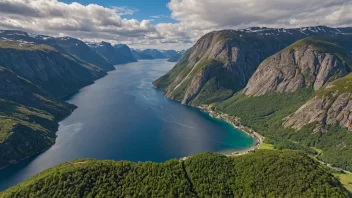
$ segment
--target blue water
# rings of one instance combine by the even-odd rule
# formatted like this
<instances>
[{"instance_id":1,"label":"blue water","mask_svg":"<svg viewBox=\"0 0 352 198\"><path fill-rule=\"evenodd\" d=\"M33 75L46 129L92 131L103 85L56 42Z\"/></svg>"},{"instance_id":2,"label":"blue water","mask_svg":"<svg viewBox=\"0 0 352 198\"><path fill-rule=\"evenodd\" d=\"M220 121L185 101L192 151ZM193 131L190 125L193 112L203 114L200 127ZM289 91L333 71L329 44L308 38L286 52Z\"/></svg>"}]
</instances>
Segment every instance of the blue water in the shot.
<instances>
[{"instance_id":1,"label":"blue water","mask_svg":"<svg viewBox=\"0 0 352 198\"><path fill-rule=\"evenodd\" d=\"M158 162L174 158L179 158L203 152L227 152L231 150L242 150L255 144L253 138L234 128L226 122L213 118L197 109L185 106L164 97L162 91L152 88L151 83L171 69L174 64L163 60L149 60L129 64L116 66L117 70L109 73L109 75L82 89L77 93L67 98L68 102L78 106L71 116L60 122L56 143L49 150L15 165L0 171L0 190L3 190L20 182L46 169L61 163L78 158L90 158L139 161L153 161Z\"/></svg>"}]
</instances>

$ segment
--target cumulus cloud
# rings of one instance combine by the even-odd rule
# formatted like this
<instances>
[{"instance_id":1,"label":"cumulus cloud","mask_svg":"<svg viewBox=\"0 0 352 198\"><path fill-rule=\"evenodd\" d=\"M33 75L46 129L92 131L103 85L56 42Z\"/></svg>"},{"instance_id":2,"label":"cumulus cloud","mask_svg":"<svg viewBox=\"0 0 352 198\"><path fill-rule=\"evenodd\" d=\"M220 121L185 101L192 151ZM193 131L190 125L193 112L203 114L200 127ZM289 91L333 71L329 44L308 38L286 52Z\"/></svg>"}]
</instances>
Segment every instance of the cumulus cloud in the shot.
<instances>
[{"instance_id":1,"label":"cumulus cloud","mask_svg":"<svg viewBox=\"0 0 352 198\"><path fill-rule=\"evenodd\" d=\"M180 22L177 24L161 24L157 25L157 29L161 29L165 32L177 30L170 36L175 37L173 34L182 35L186 34L191 38L197 38L209 31L224 29L236 29L245 28L253 26L278 27L282 27L291 28L295 27L323 25L335 27L340 26L352 26L352 0L220 0L172 0L167 4L172 13L172 17Z\"/></svg>"},{"instance_id":2,"label":"cumulus cloud","mask_svg":"<svg viewBox=\"0 0 352 198\"><path fill-rule=\"evenodd\" d=\"M16 29L47 34L55 36L60 35L66 35L73 36L84 39L91 39L114 40L120 42L131 40L135 37L142 39L147 35L156 31L147 19L140 21L133 19L122 18L123 15L131 15L137 10L124 7L116 7L108 8L95 4L83 5L75 2L70 4L63 3L56 0L0 0L0 28L5 29Z\"/></svg>"},{"instance_id":3,"label":"cumulus cloud","mask_svg":"<svg viewBox=\"0 0 352 198\"><path fill-rule=\"evenodd\" d=\"M133 47L142 48L154 47L159 48L173 48L180 49L189 47L201 36L213 30L246 28L252 26L281 27L296 27L322 25L333 26L352 26L352 0L220 0L170 0L167 5L171 12L171 16L177 23L160 23L152 25L150 21L154 19L166 18L170 16L159 15L151 16L151 20L133 20L133 13L144 11L126 7L104 7L96 4L84 5L75 2L69 4L54 0L0 0L0 29L16 29L56 36L68 35L90 41L99 41L103 40L114 43L120 42L128 44ZM124 15L130 15L132 19L125 19Z\"/></svg>"}]
</instances>

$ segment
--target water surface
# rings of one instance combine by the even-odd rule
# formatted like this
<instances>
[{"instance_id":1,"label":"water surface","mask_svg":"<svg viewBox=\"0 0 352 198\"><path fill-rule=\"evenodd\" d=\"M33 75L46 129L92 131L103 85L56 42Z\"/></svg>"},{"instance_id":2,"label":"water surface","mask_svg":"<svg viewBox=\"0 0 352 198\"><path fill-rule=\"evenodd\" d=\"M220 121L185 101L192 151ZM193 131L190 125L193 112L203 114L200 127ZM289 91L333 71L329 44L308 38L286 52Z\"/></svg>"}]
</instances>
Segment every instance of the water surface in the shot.
<instances>
[{"instance_id":1,"label":"water surface","mask_svg":"<svg viewBox=\"0 0 352 198\"><path fill-rule=\"evenodd\" d=\"M152 161L159 162L174 158L179 158L203 152L222 152L232 150L242 150L252 146L254 142L253 138L234 128L226 122L213 118L197 109L185 106L164 97L162 91L152 88L151 83L172 68L175 63L170 63L165 60L149 60L129 64L116 66L117 70L109 73L109 75L82 89L68 98L67 101L78 106L71 116L60 122L57 140L55 145L45 152L0 171L0 190L3 190L20 182L46 169L61 163L78 158L90 158L139 161Z\"/></svg>"}]
</instances>

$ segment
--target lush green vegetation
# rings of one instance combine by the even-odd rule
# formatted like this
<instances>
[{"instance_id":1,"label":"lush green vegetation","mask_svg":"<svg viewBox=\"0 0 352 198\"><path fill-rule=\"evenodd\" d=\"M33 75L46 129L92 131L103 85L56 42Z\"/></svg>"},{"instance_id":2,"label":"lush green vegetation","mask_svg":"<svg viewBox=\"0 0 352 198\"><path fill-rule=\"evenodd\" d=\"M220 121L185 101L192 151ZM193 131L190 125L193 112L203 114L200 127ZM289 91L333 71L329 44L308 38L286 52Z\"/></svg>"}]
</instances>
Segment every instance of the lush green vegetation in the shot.
<instances>
[{"instance_id":1,"label":"lush green vegetation","mask_svg":"<svg viewBox=\"0 0 352 198\"><path fill-rule=\"evenodd\" d=\"M303 150L308 153L314 155L318 152L310 147L315 147L324 151L317 158L329 163L334 166L352 171L352 133L345 128L337 126L327 126L327 133L313 133L313 127L315 127L315 123L306 126L298 131L282 127L282 119L292 113L305 103L308 99L314 95L311 89L301 89L294 93L269 94L257 97L247 97L240 93L225 101L215 105L216 110L241 118L241 123L246 126L250 127L266 137L266 143L273 144L275 149L284 149Z\"/></svg>"},{"instance_id":2,"label":"lush green vegetation","mask_svg":"<svg viewBox=\"0 0 352 198\"><path fill-rule=\"evenodd\" d=\"M186 69L188 63L188 59L190 55L191 51L192 50L188 50L177 64L165 75L153 82L153 85L157 88L164 90L173 82L179 73L185 69ZM189 73L184 72L183 77ZM191 70L187 70L188 72Z\"/></svg>"},{"instance_id":3,"label":"lush green vegetation","mask_svg":"<svg viewBox=\"0 0 352 198\"><path fill-rule=\"evenodd\" d=\"M328 96L331 98L335 98L340 95L344 93L352 93L352 73L351 73L342 78L338 79L318 90L316 93L317 96Z\"/></svg>"},{"instance_id":4,"label":"lush green vegetation","mask_svg":"<svg viewBox=\"0 0 352 198\"><path fill-rule=\"evenodd\" d=\"M0 67L0 168L7 166L20 160L41 152L46 149L54 143L56 137L55 132L57 131L58 125L57 121L70 114L75 107L54 98L30 82L24 79L19 77L12 72L6 69Z\"/></svg>"},{"instance_id":5,"label":"lush green vegetation","mask_svg":"<svg viewBox=\"0 0 352 198\"><path fill-rule=\"evenodd\" d=\"M340 181L347 190L352 194L352 174L340 173L334 173L334 174Z\"/></svg>"},{"instance_id":6,"label":"lush green vegetation","mask_svg":"<svg viewBox=\"0 0 352 198\"><path fill-rule=\"evenodd\" d=\"M141 163L106 161L102 161L90 159L82 159L62 164L41 173L20 184L1 193L0 197L71 197L162 197L282 197L347 197L347 192L338 180L318 163L301 152L289 151L263 151L265 150L238 157L226 157L222 155L206 153L192 157L184 161L172 160L162 163L145 162Z\"/></svg>"}]
</instances>

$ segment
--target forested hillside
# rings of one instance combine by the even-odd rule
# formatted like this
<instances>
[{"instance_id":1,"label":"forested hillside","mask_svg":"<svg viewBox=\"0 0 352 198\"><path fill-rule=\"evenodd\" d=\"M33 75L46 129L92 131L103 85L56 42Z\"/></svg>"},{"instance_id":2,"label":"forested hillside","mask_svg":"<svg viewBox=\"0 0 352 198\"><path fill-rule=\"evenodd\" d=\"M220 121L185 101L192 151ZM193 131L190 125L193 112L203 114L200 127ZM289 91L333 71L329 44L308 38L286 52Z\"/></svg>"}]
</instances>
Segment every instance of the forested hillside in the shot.
<instances>
[{"instance_id":1,"label":"forested hillside","mask_svg":"<svg viewBox=\"0 0 352 198\"><path fill-rule=\"evenodd\" d=\"M301 152L289 151L257 151L248 155L236 157L228 157L216 154L206 153L192 157L184 161L170 160L163 163L157 163L147 162L135 163L124 161L102 161L90 159L82 159L62 164L43 172L20 184L1 193L0 197L20 198L25 197L152 197L240 197L348 197L347 192L336 178L318 163Z\"/></svg>"}]
</instances>

